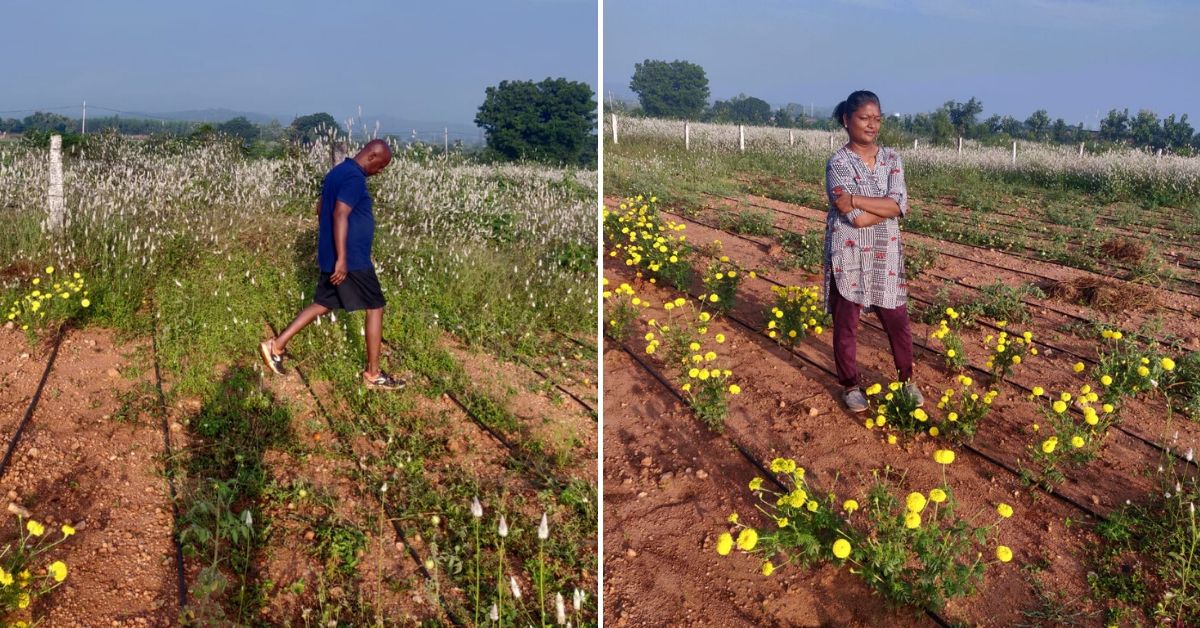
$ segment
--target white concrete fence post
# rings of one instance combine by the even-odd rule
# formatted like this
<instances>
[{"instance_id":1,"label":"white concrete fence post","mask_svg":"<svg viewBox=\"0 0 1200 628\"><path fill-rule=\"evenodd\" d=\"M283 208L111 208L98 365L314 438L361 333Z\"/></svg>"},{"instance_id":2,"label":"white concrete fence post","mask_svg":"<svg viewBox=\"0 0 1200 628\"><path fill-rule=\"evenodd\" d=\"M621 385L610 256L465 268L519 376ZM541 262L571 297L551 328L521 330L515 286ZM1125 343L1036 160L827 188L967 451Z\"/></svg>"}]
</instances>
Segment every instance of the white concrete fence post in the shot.
<instances>
[{"instance_id":1,"label":"white concrete fence post","mask_svg":"<svg viewBox=\"0 0 1200 628\"><path fill-rule=\"evenodd\" d=\"M963 139L960 135L960 137L958 137L958 154L960 155L962 154L963 144Z\"/></svg>"},{"instance_id":2,"label":"white concrete fence post","mask_svg":"<svg viewBox=\"0 0 1200 628\"><path fill-rule=\"evenodd\" d=\"M618 145L618 121L617 116L614 112L611 116L613 139L613 143Z\"/></svg>"},{"instance_id":3,"label":"white concrete fence post","mask_svg":"<svg viewBox=\"0 0 1200 628\"><path fill-rule=\"evenodd\" d=\"M62 149L62 135L54 135L51 138L49 160L48 216L46 223L47 228L56 232L61 231L64 221L64 205Z\"/></svg>"},{"instance_id":4,"label":"white concrete fence post","mask_svg":"<svg viewBox=\"0 0 1200 628\"><path fill-rule=\"evenodd\" d=\"M794 130L789 130L789 146L793 148L795 140L794 134Z\"/></svg>"},{"instance_id":5,"label":"white concrete fence post","mask_svg":"<svg viewBox=\"0 0 1200 628\"><path fill-rule=\"evenodd\" d=\"M1012 150L1011 161L1012 165L1016 165L1017 151L1017 142L1018 141L1014 140L1012 146Z\"/></svg>"},{"instance_id":6,"label":"white concrete fence post","mask_svg":"<svg viewBox=\"0 0 1200 628\"><path fill-rule=\"evenodd\" d=\"M685 120L685 129L684 127L685 135L685 150L690 150L690 122Z\"/></svg>"},{"instance_id":7,"label":"white concrete fence post","mask_svg":"<svg viewBox=\"0 0 1200 628\"><path fill-rule=\"evenodd\" d=\"M832 149L834 148L834 137L832 133L829 136L829 148Z\"/></svg>"},{"instance_id":8,"label":"white concrete fence post","mask_svg":"<svg viewBox=\"0 0 1200 628\"><path fill-rule=\"evenodd\" d=\"M745 150L745 129L744 125L739 125L739 147L742 152L746 151Z\"/></svg>"},{"instance_id":9,"label":"white concrete fence post","mask_svg":"<svg viewBox=\"0 0 1200 628\"><path fill-rule=\"evenodd\" d=\"M919 140L918 139L914 139L913 146L914 149L917 149L918 147Z\"/></svg>"},{"instance_id":10,"label":"white concrete fence post","mask_svg":"<svg viewBox=\"0 0 1200 628\"><path fill-rule=\"evenodd\" d=\"M1081 142L1079 148L1078 156L1083 158L1085 143Z\"/></svg>"}]
</instances>

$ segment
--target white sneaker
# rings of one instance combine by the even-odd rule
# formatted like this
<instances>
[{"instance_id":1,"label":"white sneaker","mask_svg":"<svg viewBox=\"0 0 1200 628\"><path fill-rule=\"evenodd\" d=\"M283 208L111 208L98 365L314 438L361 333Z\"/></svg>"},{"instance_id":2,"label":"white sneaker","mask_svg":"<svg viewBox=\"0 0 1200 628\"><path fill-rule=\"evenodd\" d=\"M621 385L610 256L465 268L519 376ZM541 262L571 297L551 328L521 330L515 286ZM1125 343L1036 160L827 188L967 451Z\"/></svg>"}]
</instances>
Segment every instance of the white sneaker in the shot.
<instances>
[{"instance_id":1,"label":"white sneaker","mask_svg":"<svg viewBox=\"0 0 1200 628\"><path fill-rule=\"evenodd\" d=\"M866 397L861 388L856 387L843 392L843 401L849 411L856 413L860 413L864 412L868 409L868 405Z\"/></svg>"}]
</instances>

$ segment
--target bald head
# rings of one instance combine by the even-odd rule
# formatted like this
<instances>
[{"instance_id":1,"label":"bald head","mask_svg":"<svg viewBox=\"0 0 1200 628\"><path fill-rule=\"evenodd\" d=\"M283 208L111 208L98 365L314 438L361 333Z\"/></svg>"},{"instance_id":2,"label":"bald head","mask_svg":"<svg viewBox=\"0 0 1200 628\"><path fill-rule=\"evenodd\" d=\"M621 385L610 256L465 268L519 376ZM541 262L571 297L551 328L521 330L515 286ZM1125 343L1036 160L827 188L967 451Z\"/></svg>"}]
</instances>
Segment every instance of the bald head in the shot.
<instances>
[{"instance_id":1,"label":"bald head","mask_svg":"<svg viewBox=\"0 0 1200 628\"><path fill-rule=\"evenodd\" d=\"M390 162L392 158L392 151L388 144L383 140L379 139L369 141L355 156L354 159L366 172L368 176L372 176L383 170Z\"/></svg>"}]
</instances>

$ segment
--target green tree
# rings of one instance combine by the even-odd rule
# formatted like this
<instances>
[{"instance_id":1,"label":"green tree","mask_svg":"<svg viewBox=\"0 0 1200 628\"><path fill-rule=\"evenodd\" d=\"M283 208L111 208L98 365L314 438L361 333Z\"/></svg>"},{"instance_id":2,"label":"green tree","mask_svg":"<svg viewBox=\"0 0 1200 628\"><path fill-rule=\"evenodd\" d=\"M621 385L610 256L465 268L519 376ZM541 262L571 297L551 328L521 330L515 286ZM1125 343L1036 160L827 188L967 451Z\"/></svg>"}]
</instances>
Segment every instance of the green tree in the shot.
<instances>
[{"instance_id":1,"label":"green tree","mask_svg":"<svg viewBox=\"0 0 1200 628\"><path fill-rule=\"evenodd\" d=\"M475 118L475 123L484 129L489 150L508 159L528 159L546 163L594 166L596 159L595 120L596 102L592 90L586 83L548 78L539 83L528 81L502 81L498 86L486 88L486 97Z\"/></svg>"},{"instance_id":2,"label":"green tree","mask_svg":"<svg viewBox=\"0 0 1200 628\"><path fill-rule=\"evenodd\" d=\"M43 131L47 131L51 133L63 134L70 130L74 130L75 125L75 121L63 115L44 112L39 111L24 118L22 126L26 132L33 130Z\"/></svg>"},{"instance_id":3,"label":"green tree","mask_svg":"<svg viewBox=\"0 0 1200 628\"><path fill-rule=\"evenodd\" d=\"M1177 123L1175 114L1171 114L1162 120L1162 134L1165 148L1174 149L1178 149L1190 145L1194 130L1187 120L1187 114L1183 114Z\"/></svg>"},{"instance_id":4,"label":"green tree","mask_svg":"<svg viewBox=\"0 0 1200 628\"><path fill-rule=\"evenodd\" d=\"M696 64L680 60L670 62L649 59L637 64L629 87L638 95L642 109L647 115L657 117L698 119L704 111L710 94L707 77L702 67Z\"/></svg>"},{"instance_id":5,"label":"green tree","mask_svg":"<svg viewBox=\"0 0 1200 628\"><path fill-rule=\"evenodd\" d=\"M772 115L772 124L777 127L788 128L795 126L796 122L787 108L780 108Z\"/></svg>"},{"instance_id":6,"label":"green tree","mask_svg":"<svg viewBox=\"0 0 1200 628\"><path fill-rule=\"evenodd\" d=\"M1130 121L1129 136L1135 146L1161 148L1159 120L1156 114L1152 111L1144 109L1139 111L1136 117Z\"/></svg>"},{"instance_id":7,"label":"green tree","mask_svg":"<svg viewBox=\"0 0 1200 628\"><path fill-rule=\"evenodd\" d=\"M709 112L712 120L720 122L729 122L756 125L767 125L771 119L771 108L769 104L761 99L740 94L740 95L727 101L716 101Z\"/></svg>"},{"instance_id":8,"label":"green tree","mask_svg":"<svg viewBox=\"0 0 1200 628\"><path fill-rule=\"evenodd\" d=\"M241 139L243 144L249 144L259 137L260 131L258 126L250 122L247 118L239 116L221 124L216 128L219 132L229 136Z\"/></svg>"},{"instance_id":9,"label":"green tree","mask_svg":"<svg viewBox=\"0 0 1200 628\"><path fill-rule=\"evenodd\" d=\"M931 141L937 145L945 145L951 143L956 137L956 130L952 123L949 112L943 107L934 113L931 120L932 126Z\"/></svg>"},{"instance_id":10,"label":"green tree","mask_svg":"<svg viewBox=\"0 0 1200 628\"><path fill-rule=\"evenodd\" d=\"M1128 108L1120 112L1115 109L1111 109L1108 113L1105 119L1100 122L1099 133L1101 139L1114 142L1119 142L1128 139L1130 118Z\"/></svg>"},{"instance_id":11,"label":"green tree","mask_svg":"<svg viewBox=\"0 0 1200 628\"><path fill-rule=\"evenodd\" d=\"M1025 121L1024 125L1031 138L1039 141L1044 140L1048 137L1051 121L1047 111L1043 109L1039 109L1029 116Z\"/></svg>"},{"instance_id":12,"label":"green tree","mask_svg":"<svg viewBox=\"0 0 1200 628\"><path fill-rule=\"evenodd\" d=\"M950 122L959 136L970 136L976 124L976 118L983 110L982 102L973 97L965 103L960 103L952 100L945 103L944 107L949 115Z\"/></svg>"},{"instance_id":13,"label":"green tree","mask_svg":"<svg viewBox=\"0 0 1200 628\"><path fill-rule=\"evenodd\" d=\"M321 112L295 118L289 127L289 135L291 139L305 144L315 142L323 129L325 132L334 131L340 131L340 127L331 115L325 112Z\"/></svg>"}]
</instances>

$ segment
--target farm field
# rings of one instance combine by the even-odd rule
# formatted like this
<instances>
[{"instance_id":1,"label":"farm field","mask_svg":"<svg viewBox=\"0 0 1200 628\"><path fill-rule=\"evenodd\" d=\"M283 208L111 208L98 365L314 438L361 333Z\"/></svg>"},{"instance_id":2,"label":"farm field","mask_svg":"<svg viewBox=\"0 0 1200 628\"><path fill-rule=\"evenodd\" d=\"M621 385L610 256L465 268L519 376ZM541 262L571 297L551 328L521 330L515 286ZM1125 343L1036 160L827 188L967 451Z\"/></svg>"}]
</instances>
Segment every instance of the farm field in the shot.
<instances>
[{"instance_id":1,"label":"farm field","mask_svg":"<svg viewBox=\"0 0 1200 628\"><path fill-rule=\"evenodd\" d=\"M45 234L46 151L0 144L0 300L7 323L0 331L0 442L11 455L0 464L0 492L8 508L0 542L11 549L0 561L0 621L68 625L359 625L476 625L495 613L503 624L555 623L557 594L573 625L596 625L597 443L595 173L527 166L478 164L457 155L439 156L418 145L397 150L391 166L370 181L376 216L375 264L388 301L384 316L384 369L414 376L401 393L369 393L358 384L364 356L361 314L334 313L301 332L290 345L285 377L264 373L257 346L310 301L315 283L316 202L331 150L323 143L278 159L249 159L225 143L138 142L99 136L65 160L67 220L61 234ZM5 582L16 556L24 556L32 576ZM65 563L66 579L43 575L52 561Z\"/></svg>"},{"instance_id":2,"label":"farm field","mask_svg":"<svg viewBox=\"0 0 1200 628\"><path fill-rule=\"evenodd\" d=\"M1085 166L1023 165L975 157L953 166L945 149L902 150L912 197L904 228L917 381L927 400L920 417L887 387L895 373L881 326L873 316L862 317L858 354L865 381L883 385L868 415L852 415L840 406L829 332L808 289L819 287L825 214L823 184L828 135L749 131L746 151L738 150L737 128L694 125L690 151L658 121L630 120L605 148L605 399L605 440L606 613L623 625L695 624L750 625L1191 625L1200 615L1192 553L1200 541L1192 506L1199 496L1194 455L1200 441L1200 314L1193 235L1200 226L1195 162L1107 169L1126 183L1076 175Z\"/></svg>"}]
</instances>

